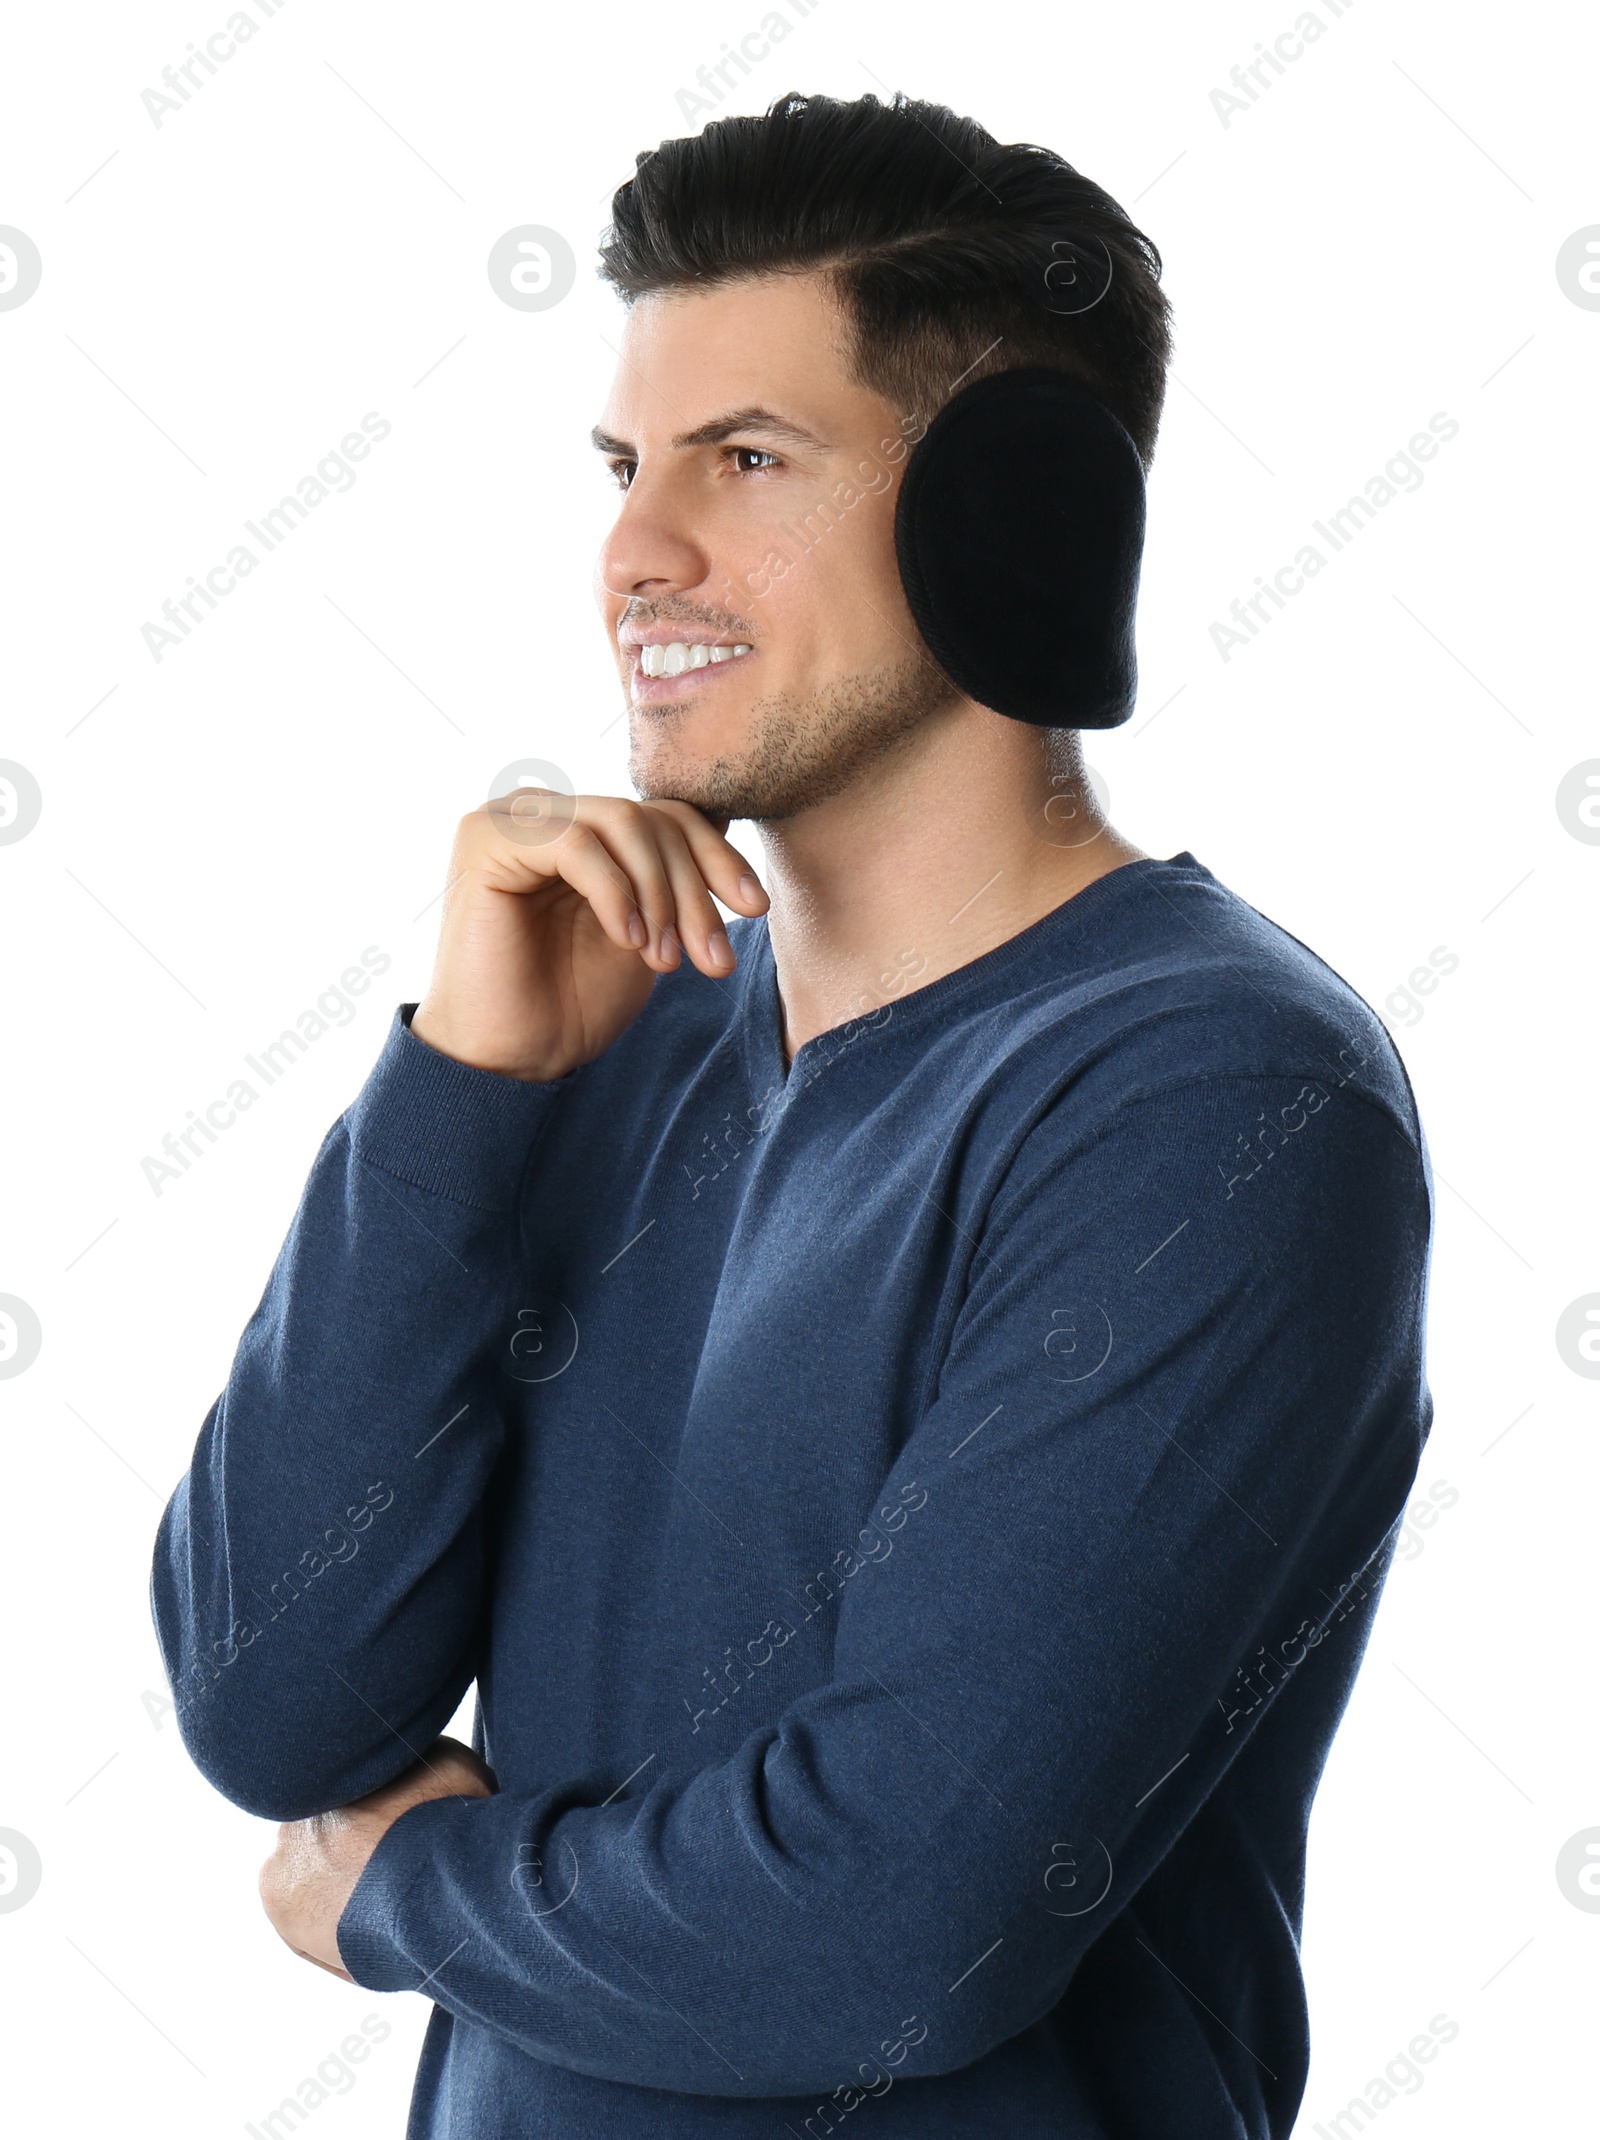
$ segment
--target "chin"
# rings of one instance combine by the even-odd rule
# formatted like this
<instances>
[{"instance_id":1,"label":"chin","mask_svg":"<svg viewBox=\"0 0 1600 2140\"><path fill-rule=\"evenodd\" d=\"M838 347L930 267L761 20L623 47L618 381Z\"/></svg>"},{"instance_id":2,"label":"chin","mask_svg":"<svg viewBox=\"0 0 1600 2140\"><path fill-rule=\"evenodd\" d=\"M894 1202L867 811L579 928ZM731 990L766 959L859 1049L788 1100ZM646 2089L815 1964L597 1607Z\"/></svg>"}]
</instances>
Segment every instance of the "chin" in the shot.
<instances>
[{"instance_id":1,"label":"chin","mask_svg":"<svg viewBox=\"0 0 1600 2140\"><path fill-rule=\"evenodd\" d=\"M773 783L753 780L738 760L701 758L685 753L652 752L645 759L636 754L630 763L630 779L640 801L676 801L689 804L711 820L723 823L765 815L775 798L766 791Z\"/></svg>"},{"instance_id":2,"label":"chin","mask_svg":"<svg viewBox=\"0 0 1600 2140\"><path fill-rule=\"evenodd\" d=\"M653 752L646 758L635 757L630 765L630 780L640 801L678 801L690 804L708 816L729 815L722 799L727 784L725 777L719 781L714 765L682 755Z\"/></svg>"}]
</instances>

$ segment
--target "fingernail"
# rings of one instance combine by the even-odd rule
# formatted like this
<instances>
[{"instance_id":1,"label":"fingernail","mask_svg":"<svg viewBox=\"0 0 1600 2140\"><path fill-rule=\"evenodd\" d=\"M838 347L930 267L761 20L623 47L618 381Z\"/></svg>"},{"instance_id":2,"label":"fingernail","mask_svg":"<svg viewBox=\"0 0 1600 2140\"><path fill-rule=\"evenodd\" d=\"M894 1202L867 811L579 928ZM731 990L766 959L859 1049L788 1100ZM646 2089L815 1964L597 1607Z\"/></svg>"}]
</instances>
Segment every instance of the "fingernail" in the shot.
<instances>
[{"instance_id":1,"label":"fingernail","mask_svg":"<svg viewBox=\"0 0 1600 2140\"><path fill-rule=\"evenodd\" d=\"M663 929L660 940L660 954L662 958L670 961L678 958L681 953L681 942L673 926L669 924Z\"/></svg>"},{"instance_id":2,"label":"fingernail","mask_svg":"<svg viewBox=\"0 0 1600 2140\"><path fill-rule=\"evenodd\" d=\"M733 950L727 934L723 929L716 929L708 934L708 947L714 962L731 966L735 961Z\"/></svg>"},{"instance_id":3,"label":"fingernail","mask_svg":"<svg viewBox=\"0 0 1600 2140\"><path fill-rule=\"evenodd\" d=\"M762 888L754 875L747 872L740 877L739 888L742 897L748 901L762 897Z\"/></svg>"},{"instance_id":4,"label":"fingernail","mask_svg":"<svg viewBox=\"0 0 1600 2140\"><path fill-rule=\"evenodd\" d=\"M648 941L648 932L645 924L639 913L635 911L630 916L627 923L627 932L630 942L636 947L642 948Z\"/></svg>"}]
</instances>

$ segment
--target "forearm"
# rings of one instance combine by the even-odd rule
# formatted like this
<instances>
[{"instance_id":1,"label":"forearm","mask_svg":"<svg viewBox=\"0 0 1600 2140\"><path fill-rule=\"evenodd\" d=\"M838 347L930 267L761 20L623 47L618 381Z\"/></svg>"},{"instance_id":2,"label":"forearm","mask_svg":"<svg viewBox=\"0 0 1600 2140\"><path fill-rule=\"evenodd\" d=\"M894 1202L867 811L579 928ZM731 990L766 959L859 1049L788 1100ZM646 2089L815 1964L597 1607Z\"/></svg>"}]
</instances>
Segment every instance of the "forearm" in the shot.
<instances>
[{"instance_id":1,"label":"forearm","mask_svg":"<svg viewBox=\"0 0 1600 2140\"><path fill-rule=\"evenodd\" d=\"M158 1530L150 1602L186 1743L198 1766L226 1796L260 1814L285 1821L355 1799L398 1772L447 1721L475 1673L484 1584L484 1491L504 1438L501 1355L514 1320L521 1174L555 1087L523 1085L446 1061L396 1025L361 1096L325 1139L265 1291Z\"/></svg>"}]
</instances>

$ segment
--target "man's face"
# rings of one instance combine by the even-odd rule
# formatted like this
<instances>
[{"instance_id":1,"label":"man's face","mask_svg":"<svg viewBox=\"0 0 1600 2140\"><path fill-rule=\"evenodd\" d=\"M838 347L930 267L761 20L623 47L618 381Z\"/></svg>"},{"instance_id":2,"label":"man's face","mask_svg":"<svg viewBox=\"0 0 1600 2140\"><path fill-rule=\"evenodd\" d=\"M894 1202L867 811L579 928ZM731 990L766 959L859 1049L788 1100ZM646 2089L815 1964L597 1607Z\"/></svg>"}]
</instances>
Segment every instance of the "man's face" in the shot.
<instances>
[{"instance_id":1,"label":"man's face","mask_svg":"<svg viewBox=\"0 0 1600 2140\"><path fill-rule=\"evenodd\" d=\"M595 439L624 488L616 523L597 563L597 588L630 711L630 774L641 797L685 799L714 816L779 820L826 799L958 696L928 655L905 604L892 539L899 476L922 426L847 375L839 313L824 282L809 275L772 277L639 299L628 316L620 365Z\"/></svg>"}]
</instances>

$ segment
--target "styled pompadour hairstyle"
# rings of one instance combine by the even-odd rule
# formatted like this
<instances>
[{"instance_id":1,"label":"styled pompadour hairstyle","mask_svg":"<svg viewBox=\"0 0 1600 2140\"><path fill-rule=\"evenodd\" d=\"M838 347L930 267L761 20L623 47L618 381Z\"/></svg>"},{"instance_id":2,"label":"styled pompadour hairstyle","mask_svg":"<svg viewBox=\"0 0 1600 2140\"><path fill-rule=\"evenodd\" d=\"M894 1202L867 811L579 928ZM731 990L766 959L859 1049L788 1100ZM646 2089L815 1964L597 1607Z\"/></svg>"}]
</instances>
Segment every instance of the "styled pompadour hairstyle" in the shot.
<instances>
[{"instance_id":1,"label":"styled pompadour hairstyle","mask_svg":"<svg viewBox=\"0 0 1600 2140\"><path fill-rule=\"evenodd\" d=\"M786 272L824 272L841 300L855 377L906 415L930 420L955 389L997 371L1037 365L1059 370L1100 396L1129 433L1147 470L1152 459L1172 347L1170 304L1160 287L1161 255L1112 197L1053 152L1028 144L1001 145L982 127L942 106L897 95L886 105L870 93L852 102L790 92L759 117L727 117L636 157L636 174L616 191L598 270L631 305L639 296Z\"/></svg>"}]
</instances>

